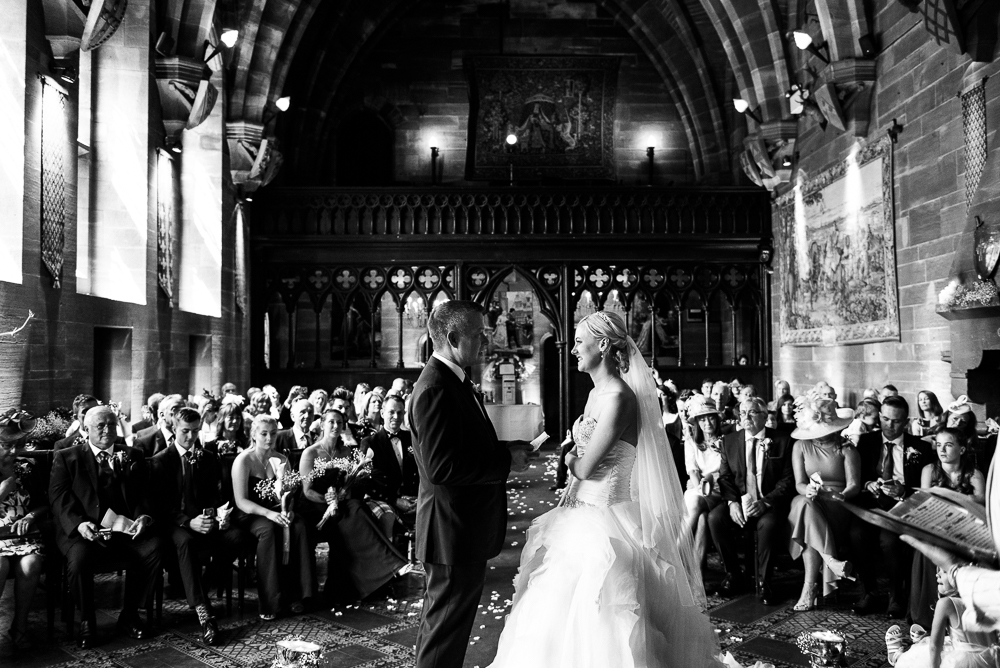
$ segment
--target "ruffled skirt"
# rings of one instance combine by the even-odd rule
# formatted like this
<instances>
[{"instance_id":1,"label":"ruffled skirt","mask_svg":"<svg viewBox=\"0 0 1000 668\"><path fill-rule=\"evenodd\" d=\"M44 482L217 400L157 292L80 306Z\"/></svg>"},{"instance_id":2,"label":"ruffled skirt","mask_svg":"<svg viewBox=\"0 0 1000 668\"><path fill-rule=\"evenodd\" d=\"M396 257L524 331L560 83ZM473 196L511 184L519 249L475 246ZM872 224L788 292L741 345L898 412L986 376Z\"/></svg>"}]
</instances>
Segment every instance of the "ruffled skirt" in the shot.
<instances>
[{"instance_id":1,"label":"ruffled skirt","mask_svg":"<svg viewBox=\"0 0 1000 668\"><path fill-rule=\"evenodd\" d=\"M630 502L604 507L584 506L556 508L537 519L529 529L515 586L512 610L505 623L493 668L542 668L698 668L719 666L716 634L707 616L695 605L683 605L676 581L678 569L654 558L652 552L642 546L638 503Z\"/></svg>"}]
</instances>

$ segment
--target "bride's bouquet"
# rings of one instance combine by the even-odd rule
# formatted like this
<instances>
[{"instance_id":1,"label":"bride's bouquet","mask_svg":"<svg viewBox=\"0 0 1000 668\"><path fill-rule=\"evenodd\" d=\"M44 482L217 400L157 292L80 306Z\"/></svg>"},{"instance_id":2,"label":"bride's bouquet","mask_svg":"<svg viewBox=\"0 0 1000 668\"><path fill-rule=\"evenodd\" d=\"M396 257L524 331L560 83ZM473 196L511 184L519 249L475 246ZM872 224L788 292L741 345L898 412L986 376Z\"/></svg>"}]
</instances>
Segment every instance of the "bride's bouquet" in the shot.
<instances>
[{"instance_id":1,"label":"bride's bouquet","mask_svg":"<svg viewBox=\"0 0 1000 668\"><path fill-rule=\"evenodd\" d=\"M279 501L281 505L281 512L286 515L290 512L293 492L302 485L302 477L293 470L288 470L288 462L277 458L270 458L269 462L275 473L275 478L270 480L263 480L258 483L255 490L261 499L267 501ZM285 526L283 533L283 550L282 563L287 565L289 561L290 547L290 527Z\"/></svg>"},{"instance_id":2,"label":"bride's bouquet","mask_svg":"<svg viewBox=\"0 0 1000 668\"><path fill-rule=\"evenodd\" d=\"M340 499L346 498L355 484L370 477L372 469L371 454L364 455L357 449L352 449L350 456L316 461L310 474L310 479L314 484L318 482L326 483L327 487L325 498L328 506L316 528L322 528L328 519L336 514Z\"/></svg>"}]
</instances>

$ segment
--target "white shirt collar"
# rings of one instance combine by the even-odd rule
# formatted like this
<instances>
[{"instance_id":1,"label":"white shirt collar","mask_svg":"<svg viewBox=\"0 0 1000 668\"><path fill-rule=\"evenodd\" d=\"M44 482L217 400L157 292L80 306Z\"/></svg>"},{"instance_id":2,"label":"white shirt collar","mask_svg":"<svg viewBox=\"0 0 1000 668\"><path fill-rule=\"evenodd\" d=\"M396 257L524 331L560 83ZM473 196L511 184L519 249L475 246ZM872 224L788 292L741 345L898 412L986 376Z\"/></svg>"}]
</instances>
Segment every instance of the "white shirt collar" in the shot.
<instances>
[{"instance_id":1,"label":"white shirt collar","mask_svg":"<svg viewBox=\"0 0 1000 668\"><path fill-rule=\"evenodd\" d=\"M114 445L110 446L107 450L102 450L94 445L88 441L88 444L94 455L96 459L101 452L107 452L111 457L114 453Z\"/></svg>"},{"instance_id":2,"label":"white shirt collar","mask_svg":"<svg viewBox=\"0 0 1000 668\"><path fill-rule=\"evenodd\" d=\"M436 351L431 355L446 365L458 377L459 381L464 383L465 377L466 375L464 370L456 364L440 355Z\"/></svg>"},{"instance_id":3,"label":"white shirt collar","mask_svg":"<svg viewBox=\"0 0 1000 668\"><path fill-rule=\"evenodd\" d=\"M173 444L177 451L179 455L179 456L183 457L189 450L184 448L177 443L175 438L174 444Z\"/></svg>"},{"instance_id":4,"label":"white shirt collar","mask_svg":"<svg viewBox=\"0 0 1000 668\"><path fill-rule=\"evenodd\" d=\"M888 439L883 436L884 442L889 442L894 445L902 445L905 433L901 433L896 439Z\"/></svg>"},{"instance_id":5,"label":"white shirt collar","mask_svg":"<svg viewBox=\"0 0 1000 668\"><path fill-rule=\"evenodd\" d=\"M297 424L293 424L292 430L296 440L296 442L300 442L304 435L304 433Z\"/></svg>"},{"instance_id":6,"label":"white shirt collar","mask_svg":"<svg viewBox=\"0 0 1000 668\"><path fill-rule=\"evenodd\" d=\"M760 440L764 438L764 435L766 430L766 426L755 434L752 435L745 431L744 429L746 441L751 441L752 439L756 439Z\"/></svg>"}]
</instances>

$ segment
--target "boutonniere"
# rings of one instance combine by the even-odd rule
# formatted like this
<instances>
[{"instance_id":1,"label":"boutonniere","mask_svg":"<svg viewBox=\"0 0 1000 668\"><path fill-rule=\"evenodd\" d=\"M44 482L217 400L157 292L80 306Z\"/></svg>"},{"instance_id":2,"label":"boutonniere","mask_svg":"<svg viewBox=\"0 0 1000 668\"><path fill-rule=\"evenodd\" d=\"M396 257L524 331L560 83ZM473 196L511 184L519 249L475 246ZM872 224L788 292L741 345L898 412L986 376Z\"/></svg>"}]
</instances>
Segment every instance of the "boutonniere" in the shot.
<instances>
[{"instance_id":1,"label":"boutonniere","mask_svg":"<svg viewBox=\"0 0 1000 668\"><path fill-rule=\"evenodd\" d=\"M125 464L127 458L125 451L119 450L112 455L112 464L116 470L122 470Z\"/></svg>"},{"instance_id":2,"label":"boutonniere","mask_svg":"<svg viewBox=\"0 0 1000 668\"><path fill-rule=\"evenodd\" d=\"M916 463L920 458L920 452L911 446L906 448L905 453L906 463L911 464Z\"/></svg>"},{"instance_id":3,"label":"boutonniere","mask_svg":"<svg viewBox=\"0 0 1000 668\"><path fill-rule=\"evenodd\" d=\"M192 448L189 452L191 460L192 465L197 465L205 455L206 451L202 448Z\"/></svg>"},{"instance_id":4,"label":"boutonniere","mask_svg":"<svg viewBox=\"0 0 1000 668\"><path fill-rule=\"evenodd\" d=\"M765 457L769 456L769 452L774 440L770 438L764 438L759 441L759 445Z\"/></svg>"},{"instance_id":5,"label":"boutonniere","mask_svg":"<svg viewBox=\"0 0 1000 668\"><path fill-rule=\"evenodd\" d=\"M412 455L415 455L414 449L412 445L411 445L407 447L407 452Z\"/></svg>"},{"instance_id":6,"label":"boutonniere","mask_svg":"<svg viewBox=\"0 0 1000 668\"><path fill-rule=\"evenodd\" d=\"M475 393L481 395L482 393L481 384L473 383L472 382L472 386Z\"/></svg>"}]
</instances>

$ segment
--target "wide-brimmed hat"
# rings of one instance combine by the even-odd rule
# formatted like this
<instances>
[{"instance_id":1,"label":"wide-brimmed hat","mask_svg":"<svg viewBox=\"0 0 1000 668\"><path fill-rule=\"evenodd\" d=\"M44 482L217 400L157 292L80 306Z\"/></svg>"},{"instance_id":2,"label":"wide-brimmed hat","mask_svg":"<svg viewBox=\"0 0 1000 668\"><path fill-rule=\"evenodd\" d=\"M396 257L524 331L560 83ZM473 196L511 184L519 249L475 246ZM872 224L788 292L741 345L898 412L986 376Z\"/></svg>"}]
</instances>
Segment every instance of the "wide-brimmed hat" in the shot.
<instances>
[{"instance_id":1,"label":"wide-brimmed hat","mask_svg":"<svg viewBox=\"0 0 1000 668\"><path fill-rule=\"evenodd\" d=\"M947 410L951 415L960 415L972 411L972 408L966 395L962 395L955 400L955 401L948 405Z\"/></svg>"},{"instance_id":2,"label":"wide-brimmed hat","mask_svg":"<svg viewBox=\"0 0 1000 668\"><path fill-rule=\"evenodd\" d=\"M17 409L10 409L0 415L0 442L14 442L19 440L33 431L38 420L25 411Z\"/></svg>"},{"instance_id":3,"label":"wide-brimmed hat","mask_svg":"<svg viewBox=\"0 0 1000 668\"><path fill-rule=\"evenodd\" d=\"M688 422L694 424L698 418L708 415L713 415L721 417L714 400L703 395L694 395L687 403Z\"/></svg>"},{"instance_id":4,"label":"wide-brimmed hat","mask_svg":"<svg viewBox=\"0 0 1000 668\"><path fill-rule=\"evenodd\" d=\"M808 395L797 398L795 415L797 427L791 434L792 438L800 440L818 439L833 433L842 431L853 422L853 412L848 409L841 409L835 400L820 397L818 392L811 391Z\"/></svg>"}]
</instances>

